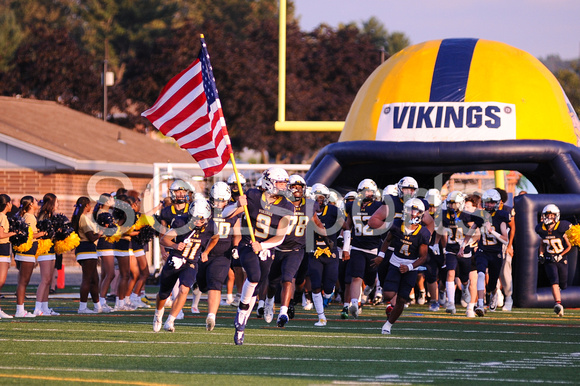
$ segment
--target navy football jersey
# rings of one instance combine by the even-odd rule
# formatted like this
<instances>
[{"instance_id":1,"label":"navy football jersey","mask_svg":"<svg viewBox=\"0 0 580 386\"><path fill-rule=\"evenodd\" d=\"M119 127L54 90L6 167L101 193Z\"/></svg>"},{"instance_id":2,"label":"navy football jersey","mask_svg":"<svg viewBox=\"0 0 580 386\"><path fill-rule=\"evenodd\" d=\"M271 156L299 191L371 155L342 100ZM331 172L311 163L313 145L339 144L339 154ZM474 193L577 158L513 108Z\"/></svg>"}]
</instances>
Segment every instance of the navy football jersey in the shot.
<instances>
[{"instance_id":1,"label":"navy football jersey","mask_svg":"<svg viewBox=\"0 0 580 386\"><path fill-rule=\"evenodd\" d=\"M189 232L175 236L175 243L179 243L183 242L186 244L185 248L181 251L175 249L171 249L170 254L172 256L176 256L185 258L189 260L197 261L214 233L215 226L212 220L202 227L198 229L193 229L192 225L187 223L182 217L179 217L174 220L175 228L187 226L189 228Z\"/></svg>"},{"instance_id":2,"label":"navy football jersey","mask_svg":"<svg viewBox=\"0 0 580 386\"><path fill-rule=\"evenodd\" d=\"M542 223L538 224L535 229L536 233L542 238L542 242L545 247L546 254L551 255L559 255L565 250L566 246L564 240L564 235L566 231L573 225L569 222L564 220L560 220L562 221L557 222L554 229L550 230Z\"/></svg>"},{"instance_id":3,"label":"navy football jersey","mask_svg":"<svg viewBox=\"0 0 580 386\"><path fill-rule=\"evenodd\" d=\"M302 198L297 206L293 204L294 210L293 216L289 225L284 241L277 248L281 250L296 250L304 247L306 243L306 233L308 228L308 224L315 212L319 210L319 203L311 199Z\"/></svg>"},{"instance_id":4,"label":"navy football jersey","mask_svg":"<svg viewBox=\"0 0 580 386\"><path fill-rule=\"evenodd\" d=\"M187 216L189 210L190 204L187 202L182 210L176 209L174 205L169 206L162 209L159 216L160 220L164 220L168 227L175 228L172 224L175 217L180 216Z\"/></svg>"},{"instance_id":5,"label":"navy football jersey","mask_svg":"<svg viewBox=\"0 0 580 386\"><path fill-rule=\"evenodd\" d=\"M248 205L248 210L253 228L256 241L260 242L268 239L276 235L277 230L280 220L285 216L294 216L294 205L284 197L280 196L271 204L266 201L265 194L259 190L254 188L247 191L246 194ZM244 234L242 238L242 243L247 244L251 244L251 239L249 234ZM244 223L245 219L241 222Z\"/></svg>"},{"instance_id":6,"label":"navy football jersey","mask_svg":"<svg viewBox=\"0 0 580 386\"><path fill-rule=\"evenodd\" d=\"M471 215L472 219L480 230L481 232L481 236L478 245L478 250L481 250L485 252L498 253L502 253L502 242L496 238L493 234L487 232L487 231L483 226L484 222L491 222L492 229L501 235L501 224L506 222L506 228L509 222L509 213L498 210L491 214L488 211L480 210L475 212Z\"/></svg>"},{"instance_id":7,"label":"navy football jersey","mask_svg":"<svg viewBox=\"0 0 580 386\"><path fill-rule=\"evenodd\" d=\"M362 201L357 200L346 203L345 208L346 215L352 219L353 227L351 241L351 246L357 248L367 250L372 250L381 246L381 237L382 231L373 229L368 226L368 221L375 211L379 209L383 204L379 201Z\"/></svg>"},{"instance_id":8,"label":"navy football jersey","mask_svg":"<svg viewBox=\"0 0 580 386\"><path fill-rule=\"evenodd\" d=\"M445 210L442 213L442 224L447 235L447 243L446 248L447 252L455 254L459 252L461 245L465 239L465 237L470 228L469 223L473 222L470 214L463 212L458 213ZM469 257L472 251L471 245L466 245L464 249L464 255Z\"/></svg>"},{"instance_id":9,"label":"navy football jersey","mask_svg":"<svg viewBox=\"0 0 580 386\"><path fill-rule=\"evenodd\" d=\"M212 250L210 251L209 256L226 256L226 252L232 247L233 237L233 231L236 221L242 216L238 215L227 219L222 218L222 210L215 208L213 211L213 215L212 219L215 227L214 234L218 234L219 238L218 242Z\"/></svg>"},{"instance_id":10,"label":"navy football jersey","mask_svg":"<svg viewBox=\"0 0 580 386\"><path fill-rule=\"evenodd\" d=\"M403 221L399 219L396 219L390 231L392 238L390 244L394 249L393 255L401 259L414 260L418 259L420 257L419 252L422 244L429 245L431 234L425 226L419 225L412 233L406 234L405 227Z\"/></svg>"},{"instance_id":11,"label":"navy football jersey","mask_svg":"<svg viewBox=\"0 0 580 386\"><path fill-rule=\"evenodd\" d=\"M344 216L344 215L336 206L332 205L326 205L320 212L316 212L319 219L327 230L332 228L336 231L333 233L328 233L327 236L333 243L334 245L333 253L338 253L337 246L337 240L339 233L340 235L341 228L338 224L340 218ZM315 233L315 243L316 247L325 248L328 247L319 233Z\"/></svg>"}]
</instances>

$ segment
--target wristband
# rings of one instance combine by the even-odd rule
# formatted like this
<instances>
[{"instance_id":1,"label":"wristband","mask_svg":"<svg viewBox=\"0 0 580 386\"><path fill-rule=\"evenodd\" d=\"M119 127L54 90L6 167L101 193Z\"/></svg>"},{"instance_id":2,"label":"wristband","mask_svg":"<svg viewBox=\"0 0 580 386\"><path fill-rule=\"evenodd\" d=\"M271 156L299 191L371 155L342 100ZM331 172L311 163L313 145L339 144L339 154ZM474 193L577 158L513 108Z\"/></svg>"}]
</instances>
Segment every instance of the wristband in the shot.
<instances>
[{"instance_id":1,"label":"wristband","mask_svg":"<svg viewBox=\"0 0 580 386\"><path fill-rule=\"evenodd\" d=\"M385 252L380 251L377 256L384 259L385 255Z\"/></svg>"},{"instance_id":2,"label":"wristband","mask_svg":"<svg viewBox=\"0 0 580 386\"><path fill-rule=\"evenodd\" d=\"M349 230L345 230L343 233L344 242L343 247L343 251L346 252L350 253L351 245L351 231Z\"/></svg>"},{"instance_id":3,"label":"wristband","mask_svg":"<svg viewBox=\"0 0 580 386\"><path fill-rule=\"evenodd\" d=\"M409 270L409 271L413 271L414 269L414 268L413 264L407 264L407 266Z\"/></svg>"}]
</instances>

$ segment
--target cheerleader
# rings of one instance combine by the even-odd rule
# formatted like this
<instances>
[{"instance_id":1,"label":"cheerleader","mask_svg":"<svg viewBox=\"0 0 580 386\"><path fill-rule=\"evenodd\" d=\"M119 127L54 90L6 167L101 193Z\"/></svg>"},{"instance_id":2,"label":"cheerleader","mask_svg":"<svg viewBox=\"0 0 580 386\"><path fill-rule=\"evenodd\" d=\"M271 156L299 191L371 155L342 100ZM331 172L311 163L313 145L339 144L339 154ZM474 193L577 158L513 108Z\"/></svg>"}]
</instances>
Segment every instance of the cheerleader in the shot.
<instances>
[{"instance_id":1,"label":"cheerleader","mask_svg":"<svg viewBox=\"0 0 580 386\"><path fill-rule=\"evenodd\" d=\"M139 233L135 231L135 234L123 234L119 240L114 243L114 253L119 269L119 281L117 289L117 297L114 311L131 311L137 309L131 303L127 296L129 289L129 283L131 274L130 267L131 245L131 236ZM135 218L135 214L128 200L128 196L124 195L120 195L115 197L115 208L113 211L113 217L119 226L123 228L121 232L127 231L127 227L134 223Z\"/></svg>"},{"instance_id":2,"label":"cheerleader","mask_svg":"<svg viewBox=\"0 0 580 386\"><path fill-rule=\"evenodd\" d=\"M61 314L48 307L48 299L50 286L54 273L56 258L54 247L53 244L48 251L38 252L43 253L38 255L37 260L40 270L41 279L36 291L36 304L34 312L35 315L57 316ZM57 196L51 193L48 193L44 195L38 217L38 221L47 220L51 219L58 209L58 201Z\"/></svg>"},{"instance_id":3,"label":"cheerleader","mask_svg":"<svg viewBox=\"0 0 580 386\"><path fill-rule=\"evenodd\" d=\"M9 232L9 222L6 214L11 211L12 207L11 200L9 196L5 194L0 194L0 290L1 290L6 280L8 271L11 261L11 246L9 238L17 233L14 232ZM7 314L0 309L0 319L10 319L14 317Z\"/></svg>"},{"instance_id":4,"label":"cheerleader","mask_svg":"<svg viewBox=\"0 0 580 386\"><path fill-rule=\"evenodd\" d=\"M80 243L75 252L77 262L82 266L82 280L80 288L80 300L78 314L89 314L105 312L110 312L110 308L105 311L101 305L99 299L99 277L97 268L98 262L97 249L95 243L102 234L97 232L97 227L90 214L91 210L90 199L84 196L77 199L75 206L75 210L71 220L73 228L80 238ZM94 311L86 307L89 294L90 292L94 305Z\"/></svg>"},{"instance_id":5,"label":"cheerleader","mask_svg":"<svg viewBox=\"0 0 580 386\"><path fill-rule=\"evenodd\" d=\"M115 276L115 261L113 248L113 244L105 240L105 235L101 235L97 243L97 255L101 260L101 270L100 289L99 302L103 312L110 312L113 310L106 302L106 298L107 292ZM111 208L114 204L114 199L109 193L102 193L93 211L93 218L96 222L100 215L105 216L110 215Z\"/></svg>"},{"instance_id":6,"label":"cheerleader","mask_svg":"<svg viewBox=\"0 0 580 386\"><path fill-rule=\"evenodd\" d=\"M24 304L26 288L29 283L36 261L36 255L38 243L35 239L46 235L46 232L38 232L36 225L37 220L34 214L39 208L37 200L31 196L24 196L20 202L20 209L17 215L23 218L33 235L33 240L31 248L29 250L16 253L14 259L19 262L19 269L17 289L16 293L17 297L17 301L15 317L20 318L31 318L37 315L29 312L24 309Z\"/></svg>"},{"instance_id":7,"label":"cheerleader","mask_svg":"<svg viewBox=\"0 0 580 386\"><path fill-rule=\"evenodd\" d=\"M141 300L141 294L145 286L146 281L149 276L149 267L144 250L144 246L139 241L137 237L131 237L131 247L133 254L131 257L131 273L132 279L129 284L128 288L130 299L130 303L138 308L151 308ZM132 196L128 196L128 201L135 213L135 220L137 221L141 214L141 201L138 197ZM135 191L130 191L129 194L130 194Z\"/></svg>"}]
</instances>

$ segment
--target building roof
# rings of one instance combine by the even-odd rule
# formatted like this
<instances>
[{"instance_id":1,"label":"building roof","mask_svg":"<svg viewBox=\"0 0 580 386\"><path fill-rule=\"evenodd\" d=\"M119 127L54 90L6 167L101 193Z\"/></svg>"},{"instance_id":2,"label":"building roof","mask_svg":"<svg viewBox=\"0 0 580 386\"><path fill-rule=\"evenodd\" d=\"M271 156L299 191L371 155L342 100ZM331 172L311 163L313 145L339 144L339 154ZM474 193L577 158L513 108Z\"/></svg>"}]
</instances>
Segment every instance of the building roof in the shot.
<instances>
[{"instance_id":1,"label":"building roof","mask_svg":"<svg viewBox=\"0 0 580 386\"><path fill-rule=\"evenodd\" d=\"M0 97L0 141L55 161L71 170L101 170L105 169L136 173L152 174L152 163L190 163L195 162L187 152L173 145L157 141L143 134L101 120L51 101L46 101L7 97Z\"/></svg>"}]
</instances>

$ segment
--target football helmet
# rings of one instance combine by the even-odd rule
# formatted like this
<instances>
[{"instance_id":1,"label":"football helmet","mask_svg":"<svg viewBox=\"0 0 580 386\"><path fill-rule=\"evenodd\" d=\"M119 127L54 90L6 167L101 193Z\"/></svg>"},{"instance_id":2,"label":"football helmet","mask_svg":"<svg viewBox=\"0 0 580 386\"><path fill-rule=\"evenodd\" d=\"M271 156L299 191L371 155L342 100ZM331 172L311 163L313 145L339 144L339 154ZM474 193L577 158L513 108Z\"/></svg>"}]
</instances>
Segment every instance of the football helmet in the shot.
<instances>
[{"instance_id":1,"label":"football helmet","mask_svg":"<svg viewBox=\"0 0 580 386\"><path fill-rule=\"evenodd\" d=\"M229 186L226 182L218 181L212 187L210 191L210 203L213 207L217 201L223 201L228 202L231 198L231 191Z\"/></svg>"},{"instance_id":2,"label":"football helmet","mask_svg":"<svg viewBox=\"0 0 580 386\"><path fill-rule=\"evenodd\" d=\"M207 200L199 199L194 201L190 208L189 214L193 222L197 221L202 220L205 224L211 216L211 208L209 203Z\"/></svg>"},{"instance_id":3,"label":"football helmet","mask_svg":"<svg viewBox=\"0 0 580 386\"><path fill-rule=\"evenodd\" d=\"M195 189L187 182L180 179L176 179L171 185L169 189L170 198L171 198L173 202L178 203L184 203L188 201L188 194L191 192L195 192ZM186 195L182 197L177 197L176 191L183 190L186 192Z\"/></svg>"},{"instance_id":4,"label":"football helmet","mask_svg":"<svg viewBox=\"0 0 580 386\"><path fill-rule=\"evenodd\" d=\"M545 225L550 225L554 223L557 223L560 219L560 211L558 207L554 204L549 204L544 207L542 211L541 220ZM555 215L555 217L549 216L550 214Z\"/></svg>"},{"instance_id":5,"label":"football helmet","mask_svg":"<svg viewBox=\"0 0 580 386\"><path fill-rule=\"evenodd\" d=\"M363 195L362 199L365 200L374 200L378 192L378 188L375 182L371 179L363 179L359 184L357 188L357 193L361 194Z\"/></svg>"},{"instance_id":6,"label":"football helmet","mask_svg":"<svg viewBox=\"0 0 580 386\"><path fill-rule=\"evenodd\" d=\"M403 221L407 224L411 224L415 225L420 223L422 219L423 215L425 211L425 206L422 200L416 198L412 198L405 202L403 212Z\"/></svg>"},{"instance_id":7,"label":"football helmet","mask_svg":"<svg viewBox=\"0 0 580 386\"><path fill-rule=\"evenodd\" d=\"M279 195L283 194L287 189L287 187L280 189L276 186L276 183L289 183L289 178L288 174L283 168L277 167L272 167L263 172L262 181L262 188L267 192L273 195Z\"/></svg>"},{"instance_id":8,"label":"football helmet","mask_svg":"<svg viewBox=\"0 0 580 386\"><path fill-rule=\"evenodd\" d=\"M330 203L336 205L339 201L338 195L335 191L331 191L328 197L328 203Z\"/></svg>"},{"instance_id":9,"label":"football helmet","mask_svg":"<svg viewBox=\"0 0 580 386\"><path fill-rule=\"evenodd\" d=\"M453 191L448 194L448 195L446 199L446 206L448 211L462 212L464 208L465 204L465 196L462 192L458 191ZM458 204L456 206L452 205L454 204Z\"/></svg>"},{"instance_id":10,"label":"football helmet","mask_svg":"<svg viewBox=\"0 0 580 386\"><path fill-rule=\"evenodd\" d=\"M229 185L231 192L235 193L239 193L239 189L237 184L236 173L231 173L227 180L227 184ZM242 186L242 189L245 190L246 179L244 175L240 173L238 173L239 179Z\"/></svg>"},{"instance_id":11,"label":"football helmet","mask_svg":"<svg viewBox=\"0 0 580 386\"><path fill-rule=\"evenodd\" d=\"M357 195L357 193L353 191L349 191L344 197L343 200L346 202L351 201L356 199Z\"/></svg>"},{"instance_id":12,"label":"football helmet","mask_svg":"<svg viewBox=\"0 0 580 386\"><path fill-rule=\"evenodd\" d=\"M396 184L390 184L385 187L383 191L383 197L385 197L385 195L398 196L399 192L398 193L398 188Z\"/></svg>"},{"instance_id":13,"label":"football helmet","mask_svg":"<svg viewBox=\"0 0 580 386\"><path fill-rule=\"evenodd\" d=\"M294 200L294 201L298 201L303 197L305 193L306 183L304 179L299 175L294 174L289 177L288 187L291 194L290 193L290 198ZM300 189L293 187L297 185L302 186L302 190L300 190Z\"/></svg>"},{"instance_id":14,"label":"football helmet","mask_svg":"<svg viewBox=\"0 0 580 386\"><path fill-rule=\"evenodd\" d=\"M429 204L431 206L438 207L440 206L442 202L442 198L439 190L438 189L432 188L433 189L429 189L425 198Z\"/></svg>"},{"instance_id":15,"label":"football helmet","mask_svg":"<svg viewBox=\"0 0 580 386\"><path fill-rule=\"evenodd\" d=\"M323 184L319 183L315 183L312 187L312 194L315 200L316 200L318 196L323 196L324 198L324 205L327 205L330 195L330 190Z\"/></svg>"},{"instance_id":16,"label":"football helmet","mask_svg":"<svg viewBox=\"0 0 580 386\"><path fill-rule=\"evenodd\" d=\"M404 198L406 197L410 198L414 198L419 187L417 182L413 177L407 176L399 180L397 184L398 194L400 198ZM413 189L413 193L411 193L410 197L405 195L404 189Z\"/></svg>"},{"instance_id":17,"label":"football helmet","mask_svg":"<svg viewBox=\"0 0 580 386\"><path fill-rule=\"evenodd\" d=\"M263 178L261 175L256 182L255 187L258 189L262 190L262 186Z\"/></svg>"},{"instance_id":18,"label":"football helmet","mask_svg":"<svg viewBox=\"0 0 580 386\"><path fill-rule=\"evenodd\" d=\"M501 201L501 197L498 191L494 189L490 189L485 191L482 196L482 200L485 210L490 213L493 213L498 210Z\"/></svg>"}]
</instances>

